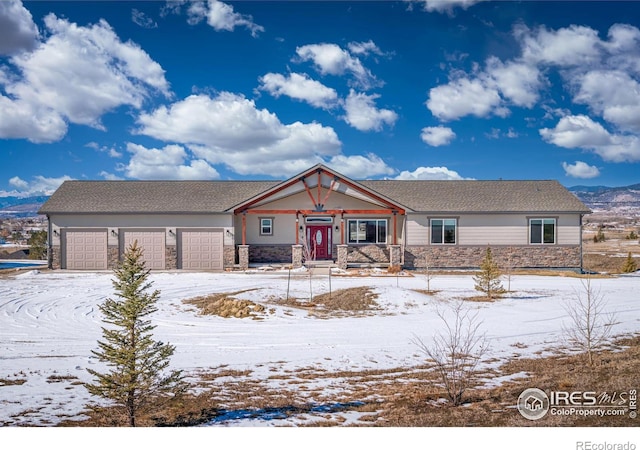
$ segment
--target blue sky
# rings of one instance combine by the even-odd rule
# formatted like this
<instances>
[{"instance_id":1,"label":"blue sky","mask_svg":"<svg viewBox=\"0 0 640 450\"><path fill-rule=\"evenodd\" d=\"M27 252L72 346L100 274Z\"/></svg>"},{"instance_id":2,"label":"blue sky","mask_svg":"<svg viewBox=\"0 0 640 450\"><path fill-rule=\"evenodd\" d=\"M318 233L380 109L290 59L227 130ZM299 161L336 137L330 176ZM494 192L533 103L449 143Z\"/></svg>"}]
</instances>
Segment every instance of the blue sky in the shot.
<instances>
[{"instance_id":1,"label":"blue sky","mask_svg":"<svg viewBox=\"0 0 640 450\"><path fill-rule=\"evenodd\" d=\"M640 2L525 2L461 0L442 1L212 2L38 1L0 1L0 196L50 193L66 179L284 179L320 162L356 179L557 179L565 185L625 185L640 182Z\"/></svg>"}]
</instances>

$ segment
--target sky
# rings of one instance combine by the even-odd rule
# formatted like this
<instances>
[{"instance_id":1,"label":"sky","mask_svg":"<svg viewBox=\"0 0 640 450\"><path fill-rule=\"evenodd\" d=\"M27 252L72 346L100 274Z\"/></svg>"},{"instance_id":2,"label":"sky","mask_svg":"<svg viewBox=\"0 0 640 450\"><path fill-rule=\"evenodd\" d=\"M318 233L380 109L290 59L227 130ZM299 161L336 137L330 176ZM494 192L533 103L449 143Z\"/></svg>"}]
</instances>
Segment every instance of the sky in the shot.
<instances>
[{"instance_id":1,"label":"sky","mask_svg":"<svg viewBox=\"0 0 640 450\"><path fill-rule=\"evenodd\" d=\"M556 179L566 186L593 185L623 186L640 182L640 2L439 0L435 1L216 1L36 1L0 0L0 196L49 194L65 180L170 180L286 179L320 162L355 179Z\"/></svg>"}]
</instances>

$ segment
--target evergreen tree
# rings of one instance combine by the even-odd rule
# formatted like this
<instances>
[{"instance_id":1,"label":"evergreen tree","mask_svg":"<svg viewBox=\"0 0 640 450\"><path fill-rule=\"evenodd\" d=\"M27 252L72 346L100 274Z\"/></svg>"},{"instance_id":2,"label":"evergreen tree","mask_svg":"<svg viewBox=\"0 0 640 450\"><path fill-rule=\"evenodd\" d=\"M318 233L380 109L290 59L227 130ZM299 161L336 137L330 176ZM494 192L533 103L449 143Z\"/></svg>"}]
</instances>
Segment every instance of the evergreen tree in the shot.
<instances>
[{"instance_id":1,"label":"evergreen tree","mask_svg":"<svg viewBox=\"0 0 640 450\"><path fill-rule=\"evenodd\" d=\"M152 331L155 327L145 318L157 310L155 304L160 294L158 290L148 293L152 283L148 281L149 272L142 258L142 250L135 241L125 252L122 263L114 270L115 276L113 283L118 299L108 299L99 307L104 316L103 321L112 327L102 329L104 341L98 341L99 350L91 352L102 362L106 363L110 368L109 372L103 374L88 368L88 372L96 378L94 383L85 385L90 394L108 399L126 410L130 426L136 427L136 418L154 402L160 399L174 396L184 391L185 387L181 371L174 371L164 374L176 347L153 340Z\"/></svg>"},{"instance_id":2,"label":"evergreen tree","mask_svg":"<svg viewBox=\"0 0 640 450\"><path fill-rule=\"evenodd\" d=\"M39 260L46 259L47 255L47 232L43 230L32 232L27 242L30 247L29 254L29 259L35 259Z\"/></svg>"},{"instance_id":3,"label":"evergreen tree","mask_svg":"<svg viewBox=\"0 0 640 450\"><path fill-rule=\"evenodd\" d=\"M632 273L638 270L637 264L631 255L631 252L629 252L627 257L622 267L621 271L624 273Z\"/></svg>"},{"instance_id":4,"label":"evergreen tree","mask_svg":"<svg viewBox=\"0 0 640 450\"><path fill-rule=\"evenodd\" d=\"M490 247L487 247L485 257L480 267L480 271L477 275L473 277L475 284L475 289L486 294L489 300L506 292L500 280L501 273L496 262L494 261Z\"/></svg>"}]
</instances>

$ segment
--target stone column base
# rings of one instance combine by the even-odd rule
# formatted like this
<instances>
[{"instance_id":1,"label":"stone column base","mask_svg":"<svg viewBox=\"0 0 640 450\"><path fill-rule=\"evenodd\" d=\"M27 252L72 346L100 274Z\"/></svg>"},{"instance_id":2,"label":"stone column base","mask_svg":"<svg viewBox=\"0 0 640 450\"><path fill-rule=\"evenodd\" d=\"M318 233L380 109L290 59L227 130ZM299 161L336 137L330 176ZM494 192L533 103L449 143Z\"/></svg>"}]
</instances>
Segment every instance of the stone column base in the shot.
<instances>
[{"instance_id":1,"label":"stone column base","mask_svg":"<svg viewBox=\"0 0 640 450\"><path fill-rule=\"evenodd\" d=\"M293 269L302 267L303 246L300 244L295 244L293 245L292 246L292 265Z\"/></svg>"},{"instance_id":2,"label":"stone column base","mask_svg":"<svg viewBox=\"0 0 640 450\"><path fill-rule=\"evenodd\" d=\"M391 245L389 246L390 252L389 258L390 260L390 266L392 267L397 266L401 266L402 262L401 256L402 258L401 246L399 245Z\"/></svg>"},{"instance_id":3,"label":"stone column base","mask_svg":"<svg viewBox=\"0 0 640 450\"><path fill-rule=\"evenodd\" d=\"M239 265L240 269L243 270L247 270L249 266L249 245L238 245Z\"/></svg>"},{"instance_id":4,"label":"stone column base","mask_svg":"<svg viewBox=\"0 0 640 450\"><path fill-rule=\"evenodd\" d=\"M337 264L340 269L345 270L346 270L347 266L348 254L348 245L344 244L340 244L336 246L337 248Z\"/></svg>"}]
</instances>

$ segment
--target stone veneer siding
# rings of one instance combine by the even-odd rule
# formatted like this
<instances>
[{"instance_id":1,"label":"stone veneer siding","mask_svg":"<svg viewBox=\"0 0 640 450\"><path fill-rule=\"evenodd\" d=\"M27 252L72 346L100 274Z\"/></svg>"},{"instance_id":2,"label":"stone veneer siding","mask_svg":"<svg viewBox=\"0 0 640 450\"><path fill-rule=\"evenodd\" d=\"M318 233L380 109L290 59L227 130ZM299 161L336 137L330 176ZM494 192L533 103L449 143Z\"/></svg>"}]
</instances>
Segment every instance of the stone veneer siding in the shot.
<instances>
[{"instance_id":1,"label":"stone veneer siding","mask_svg":"<svg viewBox=\"0 0 640 450\"><path fill-rule=\"evenodd\" d=\"M272 245L263 245L251 244L249 247L249 263L292 263L292 244Z\"/></svg>"},{"instance_id":2,"label":"stone veneer siding","mask_svg":"<svg viewBox=\"0 0 640 450\"><path fill-rule=\"evenodd\" d=\"M165 269L169 270L173 269L177 269L177 249L176 245L165 245Z\"/></svg>"},{"instance_id":3,"label":"stone veneer siding","mask_svg":"<svg viewBox=\"0 0 640 450\"><path fill-rule=\"evenodd\" d=\"M60 269L61 267L61 250L60 246L52 246L51 248L50 246L49 263L49 267L52 269Z\"/></svg>"},{"instance_id":4,"label":"stone veneer siding","mask_svg":"<svg viewBox=\"0 0 640 450\"><path fill-rule=\"evenodd\" d=\"M119 246L111 245L107 247L107 269L113 269L117 268L118 264L119 264L120 258Z\"/></svg>"},{"instance_id":5,"label":"stone veneer siding","mask_svg":"<svg viewBox=\"0 0 640 450\"><path fill-rule=\"evenodd\" d=\"M236 262L236 249L234 245L224 245L223 250L223 268L233 268Z\"/></svg>"},{"instance_id":6,"label":"stone veneer siding","mask_svg":"<svg viewBox=\"0 0 640 450\"><path fill-rule=\"evenodd\" d=\"M499 266L503 267L510 266L514 268L564 268L581 269L581 255L580 246L572 246L554 245L552 246L501 246L491 247L492 253ZM430 258L430 266L434 268L474 268L479 267L486 253L486 246L406 246L404 254L404 268L425 268L425 257ZM512 261L507 262L510 256Z\"/></svg>"}]
</instances>

